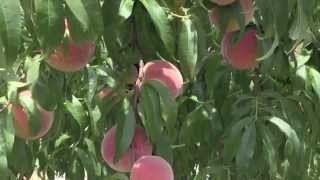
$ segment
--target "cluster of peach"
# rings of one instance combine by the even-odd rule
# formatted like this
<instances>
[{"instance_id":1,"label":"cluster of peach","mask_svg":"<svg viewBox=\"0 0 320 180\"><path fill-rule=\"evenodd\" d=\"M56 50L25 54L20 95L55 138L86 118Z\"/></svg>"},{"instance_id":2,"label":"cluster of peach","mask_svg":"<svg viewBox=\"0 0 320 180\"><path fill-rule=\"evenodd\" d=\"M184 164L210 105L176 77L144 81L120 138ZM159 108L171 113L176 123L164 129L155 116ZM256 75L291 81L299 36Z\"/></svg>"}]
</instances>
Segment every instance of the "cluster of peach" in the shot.
<instances>
[{"instance_id":1,"label":"cluster of peach","mask_svg":"<svg viewBox=\"0 0 320 180\"><path fill-rule=\"evenodd\" d=\"M153 148L145 133L144 129L140 127L136 127L131 145L127 151L123 153L118 161L114 163L115 147L115 139L116 125L107 131L102 142L101 151L103 158L110 167L115 170L121 172L131 172L130 180L173 180L174 176L170 164L159 156L153 156L152 153ZM257 64L257 43L256 30L252 28L247 29L237 42L233 43L233 39L236 33L241 28L235 16L228 19L221 45L222 53L227 62L237 69L247 69L254 68ZM89 62L95 51L95 47L94 43L88 40L81 43L78 43L70 39L67 44L60 44L48 56L48 64L55 69L65 72L71 72L80 70ZM179 69L170 62L163 60L154 60L146 63L141 71L143 75L142 82L137 76L137 70L133 71L133 79L142 83L149 80L157 80L164 84L170 92L173 97L177 97L182 93L183 79ZM14 126L16 131L16 135L25 139L36 139L46 135L53 123L54 115L54 111L48 111L37 105L40 116L40 127L37 133L32 133L31 128L28 122L28 114L25 108L18 103L11 106L14 119ZM235 2L240 4L246 25L250 22L253 17L253 7L252 0L211 0L217 5L209 13L210 21L218 27L221 23L219 20L219 7L224 6L232 6ZM98 94L101 98L109 95L112 89L108 87L101 90ZM19 93L19 96L25 96L32 98L31 91L26 90ZM69 28L66 24L66 32Z\"/></svg>"},{"instance_id":2,"label":"cluster of peach","mask_svg":"<svg viewBox=\"0 0 320 180\"><path fill-rule=\"evenodd\" d=\"M95 51L95 46L93 42L88 40L81 43L77 43L70 37L69 30L69 25L67 19L65 19L65 35L67 40L66 44L62 43L57 45L57 47L49 54L48 59L48 64L55 69L64 72L72 72L77 71L84 67L89 61L93 55ZM25 139L37 139L47 134L53 123L54 117L54 112L46 110L37 104L37 108L39 113L40 125L41 125L37 133L33 133L29 125L28 114L26 108L22 106L20 102L10 104L11 110L13 114L13 124L15 128L15 132L18 137ZM32 94L30 90L24 90L18 93L18 97L27 97L32 99Z\"/></svg>"},{"instance_id":3,"label":"cluster of peach","mask_svg":"<svg viewBox=\"0 0 320 180\"><path fill-rule=\"evenodd\" d=\"M118 161L114 163L115 149L115 143L116 125L107 131L102 142L101 149L101 153L103 158L110 167L115 170L121 172L130 172L130 179L133 180L173 180L174 178L173 170L168 162L159 156L152 155L153 147L146 134L143 128L136 126L133 138L129 148L126 152L122 154ZM181 95L183 86L183 79L181 74L177 67L171 63L164 60L154 60L148 62L143 66L142 73L142 79L137 79L136 83L140 89L144 82L151 80L156 80L165 85L173 98ZM99 99L101 99L111 94L112 90L111 88L107 87L102 89L98 95Z\"/></svg>"},{"instance_id":4,"label":"cluster of peach","mask_svg":"<svg viewBox=\"0 0 320 180\"><path fill-rule=\"evenodd\" d=\"M224 33L223 38L221 44L221 52L226 62L235 68L243 70L246 69L251 69L256 67L257 63L258 50L257 43L257 32L255 28L247 28L240 38L234 42L236 35L240 29L239 19L244 18L244 25L248 25L253 18L254 12L253 4L252 0L211 0L216 6L209 11L209 18L212 23L220 29L222 24L225 25L223 33ZM244 17L239 17L229 16L223 20L228 22L221 22L220 17L221 11L225 10L231 9L232 6L240 6L241 11L242 12L238 13Z\"/></svg>"},{"instance_id":5,"label":"cluster of peach","mask_svg":"<svg viewBox=\"0 0 320 180\"><path fill-rule=\"evenodd\" d=\"M115 142L116 126L109 129L104 136L101 146L101 153L103 158L110 167L116 171L123 172L130 172L130 180L174 180L174 175L173 170L168 162L159 156L152 155L153 147L146 134L143 128L137 125L134 134L131 144L125 153L122 154L118 161L114 161L115 151ZM170 62L163 60L154 60L146 63L139 72L144 75L138 77L138 72L136 68L132 71L132 75L131 81L135 81L136 85L138 89L142 87L144 82L151 80L157 80L167 87L169 93L174 98L178 96L182 93L183 83L183 78L178 68ZM48 57L48 64L52 67L60 71L67 72L77 71L84 67L90 60L94 54L95 48L94 43L87 41L79 44L70 40L66 47L62 44L57 46ZM15 132L18 137L25 139L37 139L42 137L47 134L53 123L54 119L54 111L48 111L37 104L36 106L38 110L39 116L40 127L36 133L32 131L29 121L29 116L26 108L19 101L10 105L13 115L13 124L15 128ZM110 95L113 90L109 87L105 87L96 96L101 100ZM30 90L19 91L18 97L25 97L32 98L32 94ZM118 95L115 91L112 95Z\"/></svg>"}]
</instances>

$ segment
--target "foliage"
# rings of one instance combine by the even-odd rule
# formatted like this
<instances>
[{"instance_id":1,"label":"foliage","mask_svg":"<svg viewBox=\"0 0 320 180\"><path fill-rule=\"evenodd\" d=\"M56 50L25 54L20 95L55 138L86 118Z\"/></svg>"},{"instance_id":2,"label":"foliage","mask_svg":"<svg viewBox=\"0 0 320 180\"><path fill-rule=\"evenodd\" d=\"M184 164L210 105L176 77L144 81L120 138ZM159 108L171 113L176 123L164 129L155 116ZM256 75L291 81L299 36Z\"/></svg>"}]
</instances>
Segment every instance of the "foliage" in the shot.
<instances>
[{"instance_id":1,"label":"foliage","mask_svg":"<svg viewBox=\"0 0 320 180\"><path fill-rule=\"evenodd\" d=\"M207 12L216 5L208 0L23 0L0 0L0 179L18 179L29 178L35 169L43 176L53 179L55 175L65 175L67 179L81 180L86 176L90 179L128 179L129 175L118 173L109 168L103 160L100 151L101 142L106 131L116 124L120 127L117 136L117 153L124 152L132 139L132 130L136 123L145 129L154 147L154 154L165 158L172 165L176 180L203 180L207 179L254 180L314 180L319 178L320 103L320 0L254 0L255 14L254 20L248 26L257 28L260 52L258 59L259 63L255 69L242 71L234 69L224 61L219 46L224 33L210 23ZM11 108L8 102L17 102L17 91L27 88L31 89L36 102L47 110L55 110L55 121L48 134L39 140L24 140L14 136ZM95 55L87 66L79 71L70 73L60 72L50 67L46 61L56 45L64 41L64 18L70 21L70 33L74 41L82 42L88 39L96 43ZM184 77L184 93L176 99L172 99L165 86L156 81L146 82L140 91L133 85L126 82L132 68L155 59L165 59L178 66ZM96 94L105 86L111 87L118 95L105 97L102 103L96 100ZM30 120L33 130L38 127L37 120ZM240 34L247 28L242 24Z\"/></svg>"}]
</instances>

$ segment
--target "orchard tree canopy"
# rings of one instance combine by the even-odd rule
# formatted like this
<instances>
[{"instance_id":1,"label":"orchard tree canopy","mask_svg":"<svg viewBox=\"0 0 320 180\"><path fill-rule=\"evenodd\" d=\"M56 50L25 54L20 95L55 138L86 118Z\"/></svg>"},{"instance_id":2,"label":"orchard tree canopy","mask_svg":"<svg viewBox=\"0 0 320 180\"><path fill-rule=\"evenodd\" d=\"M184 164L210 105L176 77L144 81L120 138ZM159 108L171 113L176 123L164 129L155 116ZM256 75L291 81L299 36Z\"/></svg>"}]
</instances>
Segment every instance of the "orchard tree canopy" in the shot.
<instances>
[{"instance_id":1,"label":"orchard tree canopy","mask_svg":"<svg viewBox=\"0 0 320 180\"><path fill-rule=\"evenodd\" d=\"M0 180L29 180L35 174L42 179L55 179L58 175L70 180L282 180L319 180L320 173L320 0L0 0Z\"/></svg>"}]
</instances>

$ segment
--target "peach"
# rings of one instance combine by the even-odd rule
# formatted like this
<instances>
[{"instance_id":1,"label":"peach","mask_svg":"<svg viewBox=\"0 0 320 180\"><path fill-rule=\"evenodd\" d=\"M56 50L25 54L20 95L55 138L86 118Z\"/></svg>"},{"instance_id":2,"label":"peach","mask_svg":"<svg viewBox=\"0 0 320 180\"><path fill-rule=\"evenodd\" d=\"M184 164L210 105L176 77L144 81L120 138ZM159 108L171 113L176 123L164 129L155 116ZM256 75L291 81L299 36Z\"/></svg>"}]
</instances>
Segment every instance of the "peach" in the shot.
<instances>
[{"instance_id":1,"label":"peach","mask_svg":"<svg viewBox=\"0 0 320 180\"><path fill-rule=\"evenodd\" d=\"M145 155L151 155L152 153L153 147L151 143L149 141L147 137L143 128L139 127L135 128L135 130L131 145L127 151L121 155L120 160L116 162L112 161L114 160L115 152L116 125L109 130L106 133L102 142L101 149L101 153L104 160L111 168L117 171L122 172L129 172L131 169L135 161L141 157Z\"/></svg>"},{"instance_id":2,"label":"peach","mask_svg":"<svg viewBox=\"0 0 320 180\"><path fill-rule=\"evenodd\" d=\"M232 42L231 42L235 34L235 32L231 32L225 33L221 45L221 50L225 60L235 68L240 70L249 69L256 67L257 63L256 59L258 55L257 50L257 43L256 30L254 29L248 29L238 41L233 44Z\"/></svg>"},{"instance_id":3,"label":"peach","mask_svg":"<svg viewBox=\"0 0 320 180\"><path fill-rule=\"evenodd\" d=\"M234 0L212 0L212 2L217 4L220 5L225 6L223 5L228 5L236 1Z\"/></svg>"},{"instance_id":4,"label":"peach","mask_svg":"<svg viewBox=\"0 0 320 180\"><path fill-rule=\"evenodd\" d=\"M162 158L158 156L143 156L135 162L133 166L131 171L130 180L174 180L174 176L173 171L170 165L167 161Z\"/></svg>"},{"instance_id":5,"label":"peach","mask_svg":"<svg viewBox=\"0 0 320 180\"><path fill-rule=\"evenodd\" d=\"M242 7L242 11L241 14L244 14L245 24L246 26L252 20L254 13L253 3L252 0L239 0L240 2L240 6ZM219 19L220 19L219 11L218 7L214 7L213 9L208 12L209 18L212 24L217 25L215 26L220 27L221 23ZM240 26L238 21L236 17L230 17L226 25L225 32L229 32L236 31L240 29Z\"/></svg>"},{"instance_id":6,"label":"peach","mask_svg":"<svg viewBox=\"0 0 320 180\"><path fill-rule=\"evenodd\" d=\"M183 78L178 68L174 65L167 61L159 60L155 60L146 63L143 69L143 79L146 80L158 80L164 84L170 90L170 94L174 97L176 97L182 94L183 80Z\"/></svg>"},{"instance_id":7,"label":"peach","mask_svg":"<svg viewBox=\"0 0 320 180\"><path fill-rule=\"evenodd\" d=\"M38 105L37 106L38 109L40 113L40 119L41 125L39 130L36 134L32 134L31 129L28 123L28 116L25 109L20 105L15 103L12 107L13 119L13 123L15 130L16 135L21 138L26 139L37 139L47 134L49 130L52 126L54 118L54 113L49 111L47 111ZM23 96L32 97L31 91L27 90L19 93L19 96Z\"/></svg>"},{"instance_id":8,"label":"peach","mask_svg":"<svg viewBox=\"0 0 320 180\"><path fill-rule=\"evenodd\" d=\"M60 71L67 72L72 72L77 71L84 67L88 63L90 59L93 55L95 51L95 46L93 42L89 41L85 41L81 43L76 43L75 41L72 40L68 41L66 45L66 50L63 43L57 46L49 56L47 61L50 66Z\"/></svg>"}]
</instances>

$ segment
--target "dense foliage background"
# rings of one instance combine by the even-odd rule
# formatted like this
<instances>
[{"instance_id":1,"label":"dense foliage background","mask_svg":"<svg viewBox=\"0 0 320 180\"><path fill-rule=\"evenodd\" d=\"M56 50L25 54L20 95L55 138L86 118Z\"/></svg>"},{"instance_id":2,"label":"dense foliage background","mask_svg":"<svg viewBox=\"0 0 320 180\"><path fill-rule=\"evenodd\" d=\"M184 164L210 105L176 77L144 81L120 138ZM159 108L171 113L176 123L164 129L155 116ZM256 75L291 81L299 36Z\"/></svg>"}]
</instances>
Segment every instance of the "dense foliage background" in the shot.
<instances>
[{"instance_id":1,"label":"dense foliage background","mask_svg":"<svg viewBox=\"0 0 320 180\"><path fill-rule=\"evenodd\" d=\"M320 0L254 0L254 20L248 26L257 28L260 50L257 69L249 70L236 70L226 63L221 55L220 44L223 33L209 21L208 11L216 5L207 0L23 0L0 0L0 179L28 179L36 168L41 176L51 179L56 175L65 174L67 179L83 180L86 172L88 179L127 179L128 175L115 172L108 167L102 159L100 152L101 141L106 130L117 123L121 133L117 140L117 151L122 152L127 148L132 137L125 132L133 128L135 122L145 128L155 148L154 154L160 155L172 164L176 180L200 180L208 179L219 180L270 180L314 180L320 177L319 155L320 125ZM23 140L15 136L8 102L15 100L18 89L31 88L36 102L46 109L55 111L55 122L47 135L39 140ZM133 84L126 84L133 66L139 67L139 61L147 62L161 57L177 65L184 76L184 92L175 101L171 99L162 86L156 83L149 83L141 93L139 104L136 104L137 95ZM70 33L74 41L93 40L96 45L96 51L91 63L79 71L71 73L65 73L52 69L46 61L53 48L64 39L64 18L70 21ZM118 95L109 97L101 103L96 102L95 94L105 86L111 87ZM241 31L246 28L242 22ZM232 15L238 15L235 9Z\"/></svg>"}]
</instances>

